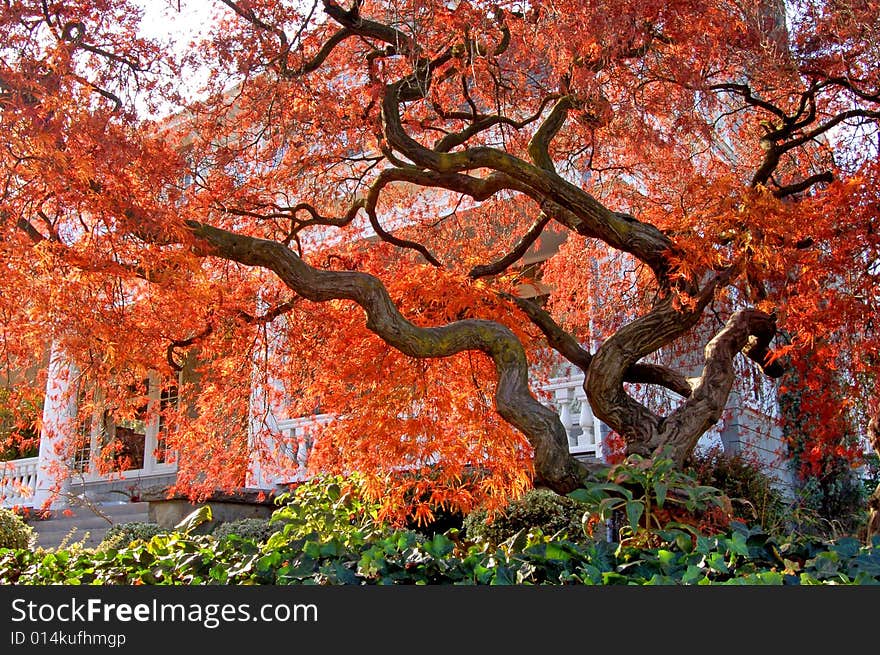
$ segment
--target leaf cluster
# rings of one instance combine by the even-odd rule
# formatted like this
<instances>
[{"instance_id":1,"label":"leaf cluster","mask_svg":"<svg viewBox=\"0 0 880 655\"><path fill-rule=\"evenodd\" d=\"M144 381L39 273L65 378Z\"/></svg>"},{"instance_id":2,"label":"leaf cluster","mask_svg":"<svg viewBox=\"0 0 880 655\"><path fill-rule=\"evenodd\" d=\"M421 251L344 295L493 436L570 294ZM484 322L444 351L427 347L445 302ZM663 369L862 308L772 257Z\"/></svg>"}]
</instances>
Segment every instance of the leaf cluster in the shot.
<instances>
[{"instance_id":1,"label":"leaf cluster","mask_svg":"<svg viewBox=\"0 0 880 655\"><path fill-rule=\"evenodd\" d=\"M621 539L664 528L672 515L666 510L670 507L684 511L683 520L706 513L710 508L716 508L729 514L730 500L718 488L698 484L693 476L680 470L670 458L647 459L637 455L631 455L623 461L609 468L606 474L606 481L588 484L570 493L569 497L584 504L586 509L583 519L584 529L590 533L597 520L614 524Z\"/></svg>"},{"instance_id":2,"label":"leaf cluster","mask_svg":"<svg viewBox=\"0 0 880 655\"><path fill-rule=\"evenodd\" d=\"M34 541L35 537L33 528L26 524L23 519L10 509L0 508L0 548L12 548L25 549L30 547Z\"/></svg>"},{"instance_id":3,"label":"leaf cluster","mask_svg":"<svg viewBox=\"0 0 880 655\"><path fill-rule=\"evenodd\" d=\"M376 585L401 584L430 585L717 585L822 585L880 584L880 539L868 547L851 538L830 542L811 540L780 542L758 529L734 521L729 532L710 536L676 527L658 532L662 540L658 547L624 546L602 541L577 544L567 540L551 539L539 530L523 531L499 545L465 541L455 530L429 539L406 529L356 540L298 538L274 545L177 532L152 537L149 541L135 541L125 548L93 551L75 549L52 552L11 549L0 550L0 582L7 584L134 584L185 585L231 584Z\"/></svg>"}]
</instances>

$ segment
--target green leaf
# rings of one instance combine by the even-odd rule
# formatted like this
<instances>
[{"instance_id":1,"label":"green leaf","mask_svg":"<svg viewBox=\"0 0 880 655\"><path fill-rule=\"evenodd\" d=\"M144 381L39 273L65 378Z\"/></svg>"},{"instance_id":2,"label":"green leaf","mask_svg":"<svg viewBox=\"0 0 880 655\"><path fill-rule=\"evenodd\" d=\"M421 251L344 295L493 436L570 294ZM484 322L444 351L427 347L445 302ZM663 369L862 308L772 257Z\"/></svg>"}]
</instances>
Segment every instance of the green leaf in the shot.
<instances>
[{"instance_id":1,"label":"green leaf","mask_svg":"<svg viewBox=\"0 0 880 655\"><path fill-rule=\"evenodd\" d=\"M188 535L193 530L201 524L213 519L212 511L209 504L198 508L182 519L174 528L175 531Z\"/></svg>"},{"instance_id":2,"label":"green leaf","mask_svg":"<svg viewBox=\"0 0 880 655\"><path fill-rule=\"evenodd\" d=\"M627 576L614 572L604 572L602 575L602 583L605 585L626 585L629 583L629 579Z\"/></svg>"},{"instance_id":3,"label":"green leaf","mask_svg":"<svg viewBox=\"0 0 880 655\"><path fill-rule=\"evenodd\" d=\"M675 543L678 548L683 552L688 553L692 551L694 547L694 540L688 535L683 533L676 535L675 539Z\"/></svg>"},{"instance_id":4,"label":"green leaf","mask_svg":"<svg viewBox=\"0 0 880 655\"><path fill-rule=\"evenodd\" d=\"M669 576L657 574L655 573L651 578L644 583L647 586L676 585L677 584L675 580Z\"/></svg>"},{"instance_id":5,"label":"green leaf","mask_svg":"<svg viewBox=\"0 0 880 655\"><path fill-rule=\"evenodd\" d=\"M639 528L639 522L644 512L645 508L641 502L637 501L628 501L625 505L625 509L629 523L633 531L636 532Z\"/></svg>"},{"instance_id":6,"label":"green leaf","mask_svg":"<svg viewBox=\"0 0 880 655\"><path fill-rule=\"evenodd\" d=\"M831 548L842 558L851 558L856 556L859 552L861 548L861 542L855 538L849 537L845 537L836 542Z\"/></svg>"},{"instance_id":7,"label":"green leaf","mask_svg":"<svg viewBox=\"0 0 880 655\"><path fill-rule=\"evenodd\" d=\"M570 552L559 545L551 542L547 544L544 554L544 557L549 560L553 560L566 561L570 560L572 556Z\"/></svg>"},{"instance_id":8,"label":"green leaf","mask_svg":"<svg viewBox=\"0 0 880 655\"><path fill-rule=\"evenodd\" d=\"M668 572L678 560L680 554L673 551L662 549L657 550L657 557L662 569Z\"/></svg>"},{"instance_id":9,"label":"green leaf","mask_svg":"<svg viewBox=\"0 0 880 655\"><path fill-rule=\"evenodd\" d=\"M654 484L654 493L656 498L657 506L662 508L665 502L667 494L668 489L668 485L664 482L658 480Z\"/></svg>"},{"instance_id":10,"label":"green leaf","mask_svg":"<svg viewBox=\"0 0 880 655\"><path fill-rule=\"evenodd\" d=\"M607 483L602 483L591 485L593 488L600 491L613 492L617 493L625 497L626 499L631 500L633 497L632 491L616 483L609 482Z\"/></svg>"},{"instance_id":11,"label":"green leaf","mask_svg":"<svg viewBox=\"0 0 880 655\"><path fill-rule=\"evenodd\" d=\"M712 552L706 559L706 564L713 570L717 572L726 574L730 572L722 554L717 552Z\"/></svg>"},{"instance_id":12,"label":"green leaf","mask_svg":"<svg viewBox=\"0 0 880 655\"><path fill-rule=\"evenodd\" d=\"M695 565L689 565L682 577L682 583L690 585L696 583L705 576L705 572L703 568Z\"/></svg>"},{"instance_id":13,"label":"green leaf","mask_svg":"<svg viewBox=\"0 0 880 655\"><path fill-rule=\"evenodd\" d=\"M509 567L505 566L498 566L495 570L495 574L490 585L516 585L516 577Z\"/></svg>"},{"instance_id":14,"label":"green leaf","mask_svg":"<svg viewBox=\"0 0 880 655\"><path fill-rule=\"evenodd\" d=\"M822 585L823 583L819 580L809 574L810 573L803 572L800 576L800 584L805 586L810 585Z\"/></svg>"},{"instance_id":15,"label":"green leaf","mask_svg":"<svg viewBox=\"0 0 880 655\"><path fill-rule=\"evenodd\" d=\"M579 488L567 494L567 497L579 502L593 504L599 502L601 495L598 490L585 488Z\"/></svg>"},{"instance_id":16,"label":"green leaf","mask_svg":"<svg viewBox=\"0 0 880 655\"><path fill-rule=\"evenodd\" d=\"M599 514L602 519L606 519L610 517L614 511L616 509L624 505L627 502L620 498L606 498L599 504Z\"/></svg>"},{"instance_id":17,"label":"green leaf","mask_svg":"<svg viewBox=\"0 0 880 655\"><path fill-rule=\"evenodd\" d=\"M838 575L839 571L839 559L837 553L833 551L820 552L815 558L806 562L807 567L813 566L816 574L819 579L826 579Z\"/></svg>"},{"instance_id":18,"label":"green leaf","mask_svg":"<svg viewBox=\"0 0 880 655\"><path fill-rule=\"evenodd\" d=\"M725 539L725 544L730 552L745 557L749 557L750 553L746 541L746 537L741 533L737 532L732 535L731 539Z\"/></svg>"}]
</instances>

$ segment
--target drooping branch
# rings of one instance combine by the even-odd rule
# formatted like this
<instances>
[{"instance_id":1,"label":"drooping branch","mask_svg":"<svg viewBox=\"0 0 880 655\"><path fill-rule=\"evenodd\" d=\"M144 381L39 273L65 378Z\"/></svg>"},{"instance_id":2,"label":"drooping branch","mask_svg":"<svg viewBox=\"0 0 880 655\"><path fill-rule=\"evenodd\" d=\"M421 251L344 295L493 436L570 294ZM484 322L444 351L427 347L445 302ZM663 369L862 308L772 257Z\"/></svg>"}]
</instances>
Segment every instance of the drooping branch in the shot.
<instances>
[{"instance_id":1,"label":"drooping branch","mask_svg":"<svg viewBox=\"0 0 880 655\"><path fill-rule=\"evenodd\" d=\"M487 276L495 275L504 271L524 256L527 251L535 242L551 219L547 214L541 212L538 217L512 249L502 257L491 263L473 267L468 274L470 278L475 279Z\"/></svg>"},{"instance_id":2,"label":"drooping branch","mask_svg":"<svg viewBox=\"0 0 880 655\"><path fill-rule=\"evenodd\" d=\"M567 360L579 368L586 375L593 361L593 355L578 342L574 337L557 323L548 312L529 299L503 294L505 298L516 304L542 332L547 340L549 346L558 352ZM655 364L641 363L634 363L624 372L623 382L629 383L657 385L668 389L683 397L689 397L692 392L691 384L682 374L668 367Z\"/></svg>"},{"instance_id":3,"label":"drooping branch","mask_svg":"<svg viewBox=\"0 0 880 655\"><path fill-rule=\"evenodd\" d=\"M543 100L535 114L518 121L506 116L501 115L479 116L475 119L470 115L459 112L444 112L434 105L441 118L450 118L462 120L472 120L471 124L461 131L448 134L436 142L433 148L436 152L449 152L454 148L465 143L471 138L480 133L498 125L505 125L517 129L521 129L539 119L547 104L553 100L552 96Z\"/></svg>"},{"instance_id":4,"label":"drooping branch","mask_svg":"<svg viewBox=\"0 0 880 655\"><path fill-rule=\"evenodd\" d=\"M420 144L407 134L400 121L398 83L386 87L382 110L384 133L389 144L419 166L443 174L447 174L484 168L500 173L517 183L517 188L540 204L545 211L568 227L585 236L601 239L613 247L629 253L649 265L662 284L666 280L669 269L669 257L676 249L670 239L654 226L637 220L631 216L610 210L591 195L557 175L495 148L481 146L454 153L439 153ZM554 211L547 210L552 204Z\"/></svg>"},{"instance_id":5,"label":"drooping branch","mask_svg":"<svg viewBox=\"0 0 880 655\"><path fill-rule=\"evenodd\" d=\"M447 357L468 350L480 350L493 360L498 376L495 398L497 412L527 437L534 448L536 483L547 485L558 491L570 490L579 485L583 472L569 454L566 433L555 412L538 402L530 392L528 384L528 363L521 343L507 327L492 321L469 319L429 328L418 327L403 317L378 279L368 274L354 271L328 271L311 267L288 248L276 242L240 235L190 220L187 224L197 240L205 246L202 254L219 256L249 266L258 266L271 270L290 288L302 297L318 302L339 299L352 300L366 312L366 326L391 346L412 357L423 358Z\"/></svg>"},{"instance_id":6,"label":"drooping branch","mask_svg":"<svg viewBox=\"0 0 880 655\"><path fill-rule=\"evenodd\" d=\"M574 336L560 326L549 313L532 300L503 293L503 297L512 302L541 330L547 340L549 346L558 352L568 361L580 368L582 372L586 373L592 361L592 354L580 344Z\"/></svg>"},{"instance_id":7,"label":"drooping branch","mask_svg":"<svg viewBox=\"0 0 880 655\"><path fill-rule=\"evenodd\" d=\"M505 175L516 182L519 190L535 200L549 215L580 234L603 240L612 247L631 254L653 270L662 288L667 288L671 257L677 250L671 240L654 226L640 221L629 215L610 210L590 194L545 168L525 161L502 150L485 146L473 147L458 152L439 152L420 143L409 135L402 124L400 103L424 99L429 91L433 72L452 58L452 47L430 60L422 56L420 48L411 38L391 27L364 18L357 12L348 12L329 0L325 2L325 12L343 26L363 37L387 43L412 59L414 70L410 75L385 86L381 104L382 130L387 150L400 153L417 167L442 174L459 173L483 168ZM546 120L533 149L541 164L546 164L540 152L559 129L568 109L575 106L574 97L559 101ZM558 211L547 211L551 203Z\"/></svg>"},{"instance_id":8,"label":"drooping branch","mask_svg":"<svg viewBox=\"0 0 880 655\"><path fill-rule=\"evenodd\" d=\"M442 266L439 260L422 244L411 240L398 237L384 229L379 221L374 208L372 208L367 211L370 224L377 236L384 241L400 248L415 250L421 254L430 265L437 267Z\"/></svg>"},{"instance_id":9,"label":"drooping branch","mask_svg":"<svg viewBox=\"0 0 880 655\"><path fill-rule=\"evenodd\" d=\"M214 326L209 317L208 324L202 331L192 336L185 339L175 339L170 342L166 349L166 361L173 370L179 372L185 367L176 360L177 348L187 348L199 341L208 337L213 333Z\"/></svg>"}]
</instances>

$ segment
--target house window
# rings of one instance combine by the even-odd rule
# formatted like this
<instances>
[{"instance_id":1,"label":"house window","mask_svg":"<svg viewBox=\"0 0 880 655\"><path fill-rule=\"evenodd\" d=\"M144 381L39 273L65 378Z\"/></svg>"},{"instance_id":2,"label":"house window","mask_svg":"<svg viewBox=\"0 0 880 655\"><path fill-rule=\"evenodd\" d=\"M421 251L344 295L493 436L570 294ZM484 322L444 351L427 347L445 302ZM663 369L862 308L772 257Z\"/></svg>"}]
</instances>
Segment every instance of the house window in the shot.
<instances>
[{"instance_id":1,"label":"house window","mask_svg":"<svg viewBox=\"0 0 880 655\"><path fill-rule=\"evenodd\" d=\"M92 436L93 424L91 416L87 416L85 420L79 424L76 439L76 448L74 452L72 468L75 474L83 474L88 473L91 467L92 447Z\"/></svg>"},{"instance_id":2,"label":"house window","mask_svg":"<svg viewBox=\"0 0 880 655\"><path fill-rule=\"evenodd\" d=\"M104 411L102 447L102 458L105 465L109 465L113 471L123 471L144 468L145 458L145 448L148 425L147 421L148 399L138 393L139 389L131 388L133 396L130 402L136 404L136 408L133 414L124 418L118 418L108 409ZM149 381L145 380L141 388L149 389Z\"/></svg>"},{"instance_id":3,"label":"house window","mask_svg":"<svg viewBox=\"0 0 880 655\"><path fill-rule=\"evenodd\" d=\"M174 457L168 445L168 436L176 430L176 425L173 416L179 407L179 388L175 385L162 390L160 394L160 410L156 441L155 458L156 463L170 463L174 461Z\"/></svg>"},{"instance_id":4,"label":"house window","mask_svg":"<svg viewBox=\"0 0 880 655\"><path fill-rule=\"evenodd\" d=\"M171 449L169 436L177 429L176 414L180 401L180 394L176 379L171 385L164 385L158 375L151 373L141 384L130 386L128 396L121 406L110 406L100 388L92 385L80 391L78 398L77 439L71 462L72 473L83 475L101 475L126 472L152 473L158 466L175 464L175 454Z\"/></svg>"}]
</instances>

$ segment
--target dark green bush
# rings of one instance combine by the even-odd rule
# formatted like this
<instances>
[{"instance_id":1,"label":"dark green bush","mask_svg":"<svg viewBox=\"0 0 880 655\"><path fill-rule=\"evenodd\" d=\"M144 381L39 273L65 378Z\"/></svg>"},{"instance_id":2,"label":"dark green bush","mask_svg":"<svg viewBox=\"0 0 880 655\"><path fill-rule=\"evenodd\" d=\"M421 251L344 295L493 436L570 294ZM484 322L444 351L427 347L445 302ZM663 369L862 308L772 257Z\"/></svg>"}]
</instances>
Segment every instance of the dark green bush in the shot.
<instances>
[{"instance_id":1,"label":"dark green bush","mask_svg":"<svg viewBox=\"0 0 880 655\"><path fill-rule=\"evenodd\" d=\"M222 522L214 528L211 534L215 539L227 539L233 536L253 541L258 544L264 542L281 527L278 525L270 525L269 519L249 518L232 521Z\"/></svg>"},{"instance_id":2,"label":"dark green bush","mask_svg":"<svg viewBox=\"0 0 880 655\"><path fill-rule=\"evenodd\" d=\"M511 503L498 514L490 518L485 510L478 510L468 514L463 523L463 528L468 539L485 541L494 546L510 538L522 530L538 528L546 535L562 535L574 542L588 541L581 522L586 508L579 502L545 489L533 489Z\"/></svg>"},{"instance_id":3,"label":"dark green bush","mask_svg":"<svg viewBox=\"0 0 880 655\"><path fill-rule=\"evenodd\" d=\"M11 510L0 507L0 548L11 548L26 549L31 547L35 540L35 535L33 529L23 521L21 517Z\"/></svg>"},{"instance_id":4,"label":"dark green bush","mask_svg":"<svg viewBox=\"0 0 880 655\"><path fill-rule=\"evenodd\" d=\"M735 516L748 523L757 522L770 533L783 534L790 516L789 504L775 486L772 478L765 474L757 463L741 455L728 455L720 448L713 448L703 452L697 451L692 454L685 466L685 470L693 476L699 484L716 487L731 499Z\"/></svg>"},{"instance_id":5,"label":"dark green bush","mask_svg":"<svg viewBox=\"0 0 880 655\"><path fill-rule=\"evenodd\" d=\"M149 541L133 541L129 547L91 552L79 549L44 552L21 549L0 551L0 584L163 584L186 585L221 584L278 584L369 585L404 584L459 585L463 584L606 585L755 585L880 584L880 538L868 547L851 538L826 543L816 540L778 541L761 531L735 522L729 533L707 536L691 530L671 529L660 531L661 545L652 548L622 546L600 541L581 544L547 538L538 531L523 533L493 549L485 543L468 543L440 533L429 540L410 531L389 532L357 544L346 544L334 538L328 540L296 539L277 548L240 541L176 533L155 536Z\"/></svg>"},{"instance_id":6,"label":"dark green bush","mask_svg":"<svg viewBox=\"0 0 880 655\"><path fill-rule=\"evenodd\" d=\"M125 523L116 524L110 527L101 543L97 546L97 550L116 549L127 547L131 542L138 541L149 541L153 536L167 533L168 529L162 528L156 524L143 522L129 522Z\"/></svg>"}]
</instances>

